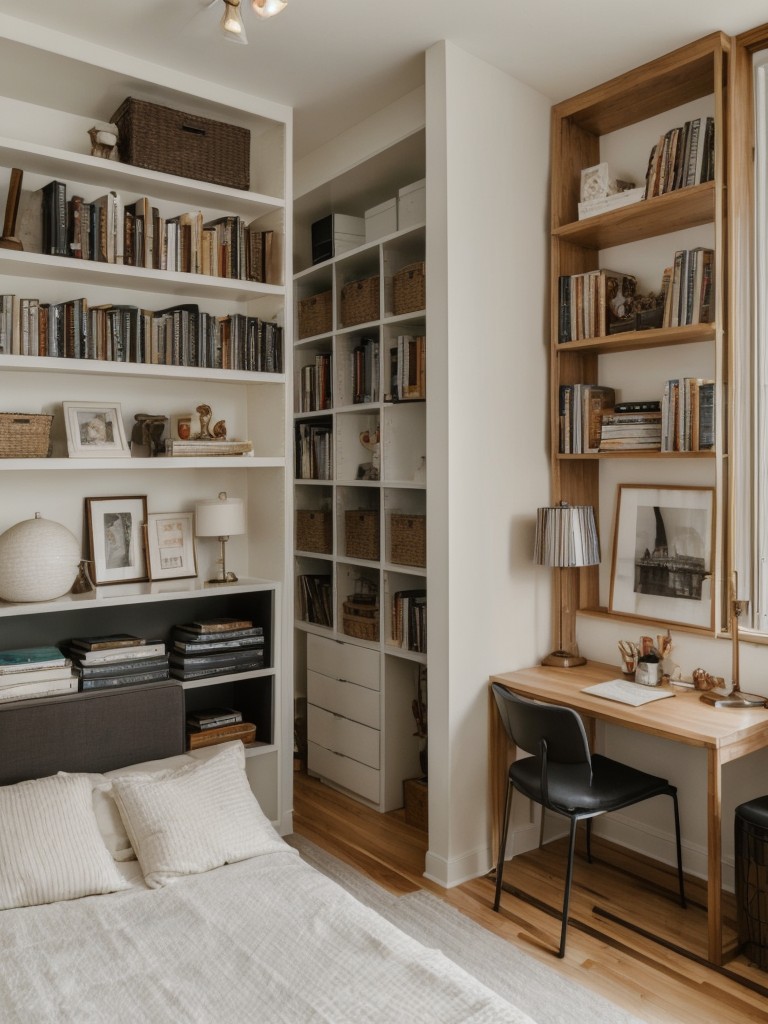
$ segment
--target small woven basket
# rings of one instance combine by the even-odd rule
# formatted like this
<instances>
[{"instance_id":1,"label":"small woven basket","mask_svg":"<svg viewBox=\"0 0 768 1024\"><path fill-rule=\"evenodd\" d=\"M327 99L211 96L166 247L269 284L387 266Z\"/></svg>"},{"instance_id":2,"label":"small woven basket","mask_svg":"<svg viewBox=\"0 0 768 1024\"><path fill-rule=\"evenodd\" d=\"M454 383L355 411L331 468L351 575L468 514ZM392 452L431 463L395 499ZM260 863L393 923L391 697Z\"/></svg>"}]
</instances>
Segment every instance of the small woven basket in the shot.
<instances>
[{"instance_id":1,"label":"small woven basket","mask_svg":"<svg viewBox=\"0 0 768 1024\"><path fill-rule=\"evenodd\" d=\"M332 327L332 291L326 291L298 301L298 338L301 339L324 333L330 332Z\"/></svg>"},{"instance_id":2,"label":"small woven basket","mask_svg":"<svg viewBox=\"0 0 768 1024\"><path fill-rule=\"evenodd\" d=\"M379 510L371 510L359 509L357 510L347 510L345 514L345 551L346 557L363 559L375 561L379 559L380 537Z\"/></svg>"},{"instance_id":3,"label":"small woven basket","mask_svg":"<svg viewBox=\"0 0 768 1024\"><path fill-rule=\"evenodd\" d=\"M50 433L53 416L45 414L11 413L0 413L0 458L47 458L50 453Z\"/></svg>"},{"instance_id":4,"label":"small woven basket","mask_svg":"<svg viewBox=\"0 0 768 1024\"><path fill-rule=\"evenodd\" d=\"M425 263L421 261L406 266L393 275L393 313L397 315L424 309L426 305L425 268Z\"/></svg>"},{"instance_id":5,"label":"small woven basket","mask_svg":"<svg viewBox=\"0 0 768 1024\"><path fill-rule=\"evenodd\" d=\"M376 642L379 638L379 617L378 594L375 585L367 580L361 580L357 585L356 593L349 595L342 605L342 626L344 634L355 638Z\"/></svg>"},{"instance_id":6,"label":"small woven basket","mask_svg":"<svg viewBox=\"0 0 768 1024\"><path fill-rule=\"evenodd\" d=\"M296 544L297 550L326 554L330 554L332 550L332 519L330 511L318 510L303 510L299 509L296 513Z\"/></svg>"},{"instance_id":7,"label":"small woven basket","mask_svg":"<svg viewBox=\"0 0 768 1024\"><path fill-rule=\"evenodd\" d=\"M380 280L377 275L369 278L350 282L341 289L340 302L340 326L345 327L378 319L379 315Z\"/></svg>"},{"instance_id":8,"label":"small woven basket","mask_svg":"<svg viewBox=\"0 0 768 1024\"><path fill-rule=\"evenodd\" d=\"M249 189L250 131L241 127L190 114L153 103L129 97L112 116L111 121L118 126L120 160L131 165L239 189Z\"/></svg>"},{"instance_id":9,"label":"small woven basket","mask_svg":"<svg viewBox=\"0 0 768 1024\"><path fill-rule=\"evenodd\" d=\"M394 563L422 567L426 567L426 516L422 514L411 515L392 513L390 517L390 561Z\"/></svg>"}]
</instances>

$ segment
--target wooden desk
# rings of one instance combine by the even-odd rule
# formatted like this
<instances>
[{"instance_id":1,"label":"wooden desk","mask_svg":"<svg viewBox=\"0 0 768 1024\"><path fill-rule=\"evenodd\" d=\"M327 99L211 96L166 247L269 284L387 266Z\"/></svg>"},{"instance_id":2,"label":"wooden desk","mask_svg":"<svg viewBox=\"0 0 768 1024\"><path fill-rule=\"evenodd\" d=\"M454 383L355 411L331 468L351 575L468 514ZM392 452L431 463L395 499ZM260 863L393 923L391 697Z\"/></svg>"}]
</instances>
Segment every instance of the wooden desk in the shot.
<instances>
[{"instance_id":1,"label":"wooden desk","mask_svg":"<svg viewBox=\"0 0 768 1024\"><path fill-rule=\"evenodd\" d=\"M676 690L676 697L634 707L581 692L586 685L620 677L618 667L589 662L580 668L562 669L539 666L492 676L490 682L496 682L523 696L572 708L584 717L590 741L594 741L594 722L599 720L692 746L705 748L707 753L708 883L708 954L710 962L719 965L723 962L721 823L722 765L768 746L768 709L718 709L702 703L696 691ZM500 831L500 814L505 795L509 744L490 689L491 706L490 764L493 834L492 849L497 850Z\"/></svg>"}]
</instances>

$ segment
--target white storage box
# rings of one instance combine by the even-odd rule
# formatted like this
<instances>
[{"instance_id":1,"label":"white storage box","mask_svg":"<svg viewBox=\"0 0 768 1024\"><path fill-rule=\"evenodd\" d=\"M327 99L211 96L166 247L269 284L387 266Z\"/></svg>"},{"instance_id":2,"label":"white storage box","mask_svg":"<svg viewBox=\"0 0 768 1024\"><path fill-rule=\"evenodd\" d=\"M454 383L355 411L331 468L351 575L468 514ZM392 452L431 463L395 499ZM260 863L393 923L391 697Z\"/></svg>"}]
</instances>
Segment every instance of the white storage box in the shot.
<instances>
[{"instance_id":1,"label":"white storage box","mask_svg":"<svg viewBox=\"0 0 768 1024\"><path fill-rule=\"evenodd\" d=\"M311 227L312 253L313 264L322 262L365 243L365 222L363 217L358 217L342 214L331 214L313 223Z\"/></svg>"},{"instance_id":2,"label":"white storage box","mask_svg":"<svg viewBox=\"0 0 768 1024\"><path fill-rule=\"evenodd\" d=\"M426 194L425 189L426 179L422 179L399 189L398 198L398 222L400 230L416 226L424 223L426 219Z\"/></svg>"},{"instance_id":3,"label":"white storage box","mask_svg":"<svg viewBox=\"0 0 768 1024\"><path fill-rule=\"evenodd\" d=\"M394 232L398 230L398 222L397 199L393 197L378 205L365 211L365 239L366 243L376 240Z\"/></svg>"}]
</instances>

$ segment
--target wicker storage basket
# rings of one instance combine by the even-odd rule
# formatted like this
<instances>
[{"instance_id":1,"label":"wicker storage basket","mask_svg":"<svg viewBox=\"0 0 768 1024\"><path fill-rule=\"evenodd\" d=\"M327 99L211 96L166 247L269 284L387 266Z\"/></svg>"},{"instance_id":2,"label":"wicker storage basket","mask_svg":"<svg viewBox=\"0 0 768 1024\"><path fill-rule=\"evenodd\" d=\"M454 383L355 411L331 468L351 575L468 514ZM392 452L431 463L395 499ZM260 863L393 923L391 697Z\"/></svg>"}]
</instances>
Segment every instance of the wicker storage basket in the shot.
<instances>
[{"instance_id":1,"label":"wicker storage basket","mask_svg":"<svg viewBox=\"0 0 768 1024\"><path fill-rule=\"evenodd\" d=\"M380 535L379 514L378 510L370 510L361 509L345 511L345 553L347 557L365 559L375 561L379 559L380 543Z\"/></svg>"},{"instance_id":2,"label":"wicker storage basket","mask_svg":"<svg viewBox=\"0 0 768 1024\"><path fill-rule=\"evenodd\" d=\"M296 550L327 554L332 553L332 517L330 511L320 510L303 510L299 509L296 513Z\"/></svg>"},{"instance_id":3,"label":"wicker storage basket","mask_svg":"<svg viewBox=\"0 0 768 1024\"><path fill-rule=\"evenodd\" d=\"M390 561L394 563L422 567L426 567L426 516L422 514L411 515L392 513L390 517Z\"/></svg>"},{"instance_id":4,"label":"wicker storage basket","mask_svg":"<svg viewBox=\"0 0 768 1024\"><path fill-rule=\"evenodd\" d=\"M136 166L240 189L249 189L250 131L244 128L190 114L160 105L128 97L110 119L118 126L120 159L124 162Z\"/></svg>"},{"instance_id":5,"label":"wicker storage basket","mask_svg":"<svg viewBox=\"0 0 768 1024\"><path fill-rule=\"evenodd\" d=\"M371 641L378 641L379 635L379 609L375 596L356 593L343 602L343 634L359 639Z\"/></svg>"},{"instance_id":6,"label":"wicker storage basket","mask_svg":"<svg viewBox=\"0 0 768 1024\"><path fill-rule=\"evenodd\" d=\"M53 416L45 414L11 413L0 413L0 458L47 458L50 451L50 433Z\"/></svg>"},{"instance_id":7,"label":"wicker storage basket","mask_svg":"<svg viewBox=\"0 0 768 1024\"><path fill-rule=\"evenodd\" d=\"M301 339L329 332L332 327L332 291L326 291L298 301L298 338Z\"/></svg>"},{"instance_id":8,"label":"wicker storage basket","mask_svg":"<svg viewBox=\"0 0 768 1024\"><path fill-rule=\"evenodd\" d=\"M423 261L410 264L393 275L393 314L397 315L424 309L426 305L425 294L425 264Z\"/></svg>"},{"instance_id":9,"label":"wicker storage basket","mask_svg":"<svg viewBox=\"0 0 768 1024\"><path fill-rule=\"evenodd\" d=\"M205 730L187 732L187 748L191 750L206 746L214 745L239 739L245 744L254 742L256 736L257 728L253 723L242 722L236 724Z\"/></svg>"},{"instance_id":10,"label":"wicker storage basket","mask_svg":"<svg viewBox=\"0 0 768 1024\"><path fill-rule=\"evenodd\" d=\"M369 278L350 282L341 288L340 305L340 326L345 327L378 319L379 311L380 280L377 275Z\"/></svg>"}]
</instances>

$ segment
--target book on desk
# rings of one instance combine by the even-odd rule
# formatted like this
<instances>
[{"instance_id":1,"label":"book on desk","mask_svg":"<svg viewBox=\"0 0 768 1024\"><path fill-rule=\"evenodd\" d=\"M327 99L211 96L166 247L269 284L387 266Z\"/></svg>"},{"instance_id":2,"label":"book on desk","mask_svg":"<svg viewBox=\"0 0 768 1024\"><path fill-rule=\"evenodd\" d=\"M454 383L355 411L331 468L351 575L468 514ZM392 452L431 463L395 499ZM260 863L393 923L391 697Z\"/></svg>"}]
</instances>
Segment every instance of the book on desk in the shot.
<instances>
[{"instance_id":1,"label":"book on desk","mask_svg":"<svg viewBox=\"0 0 768 1024\"><path fill-rule=\"evenodd\" d=\"M675 696L674 691L657 687L652 687L618 678L582 688L582 692L596 695L604 698L633 706L640 706L661 699Z\"/></svg>"}]
</instances>

